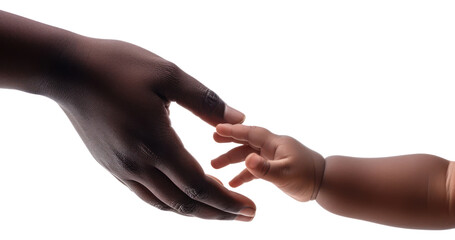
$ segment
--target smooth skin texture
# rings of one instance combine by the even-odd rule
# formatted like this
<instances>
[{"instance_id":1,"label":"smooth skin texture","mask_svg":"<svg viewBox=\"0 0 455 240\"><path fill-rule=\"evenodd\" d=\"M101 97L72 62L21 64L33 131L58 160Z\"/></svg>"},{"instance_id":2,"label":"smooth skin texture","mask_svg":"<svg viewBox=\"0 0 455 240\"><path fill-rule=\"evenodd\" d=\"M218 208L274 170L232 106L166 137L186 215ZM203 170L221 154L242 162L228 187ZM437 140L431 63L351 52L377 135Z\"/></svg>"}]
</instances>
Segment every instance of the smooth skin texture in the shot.
<instances>
[{"instance_id":1,"label":"smooth skin texture","mask_svg":"<svg viewBox=\"0 0 455 240\"><path fill-rule=\"evenodd\" d=\"M173 129L169 117L169 104L176 102L191 111L212 126L222 122L239 123L245 119L245 115L228 106L212 91L172 63L143 48L121 41L90 38L40 23L6 12L0 11L0 87L14 89L47 97L57 102L71 121L94 158L120 181L127 186L144 201L160 209L173 211L180 214L208 219L234 219L244 221L251 221L256 208L251 200L225 188L212 178L206 175L200 165L184 147L177 134Z\"/></svg>"},{"instance_id":2,"label":"smooth skin texture","mask_svg":"<svg viewBox=\"0 0 455 240\"><path fill-rule=\"evenodd\" d=\"M237 187L256 178L260 178L272 182L285 193L299 201L308 201L315 198L322 179L325 161L322 156L306 147L291 137L276 135L263 128L240 125L219 124L216 128L216 132L214 137L217 142L235 142L243 144L243 145L233 149L213 160L212 161L212 166L218 169L226 166L230 164L245 161L246 169L231 180L229 184L233 187Z\"/></svg>"},{"instance_id":3,"label":"smooth skin texture","mask_svg":"<svg viewBox=\"0 0 455 240\"><path fill-rule=\"evenodd\" d=\"M243 144L211 161L214 168L221 168L233 163L245 162L246 169L232 179L230 183L231 187L237 187L254 179L263 179L272 183L288 195L299 201L315 200L323 207L329 211L340 215L398 227L424 229L442 229L455 228L455 163L432 155L420 154L380 158L358 158L342 156L332 156L325 159L318 153L306 147L291 137L276 135L264 128L239 125L221 124L216 127L214 138L219 143L233 142Z\"/></svg>"}]
</instances>

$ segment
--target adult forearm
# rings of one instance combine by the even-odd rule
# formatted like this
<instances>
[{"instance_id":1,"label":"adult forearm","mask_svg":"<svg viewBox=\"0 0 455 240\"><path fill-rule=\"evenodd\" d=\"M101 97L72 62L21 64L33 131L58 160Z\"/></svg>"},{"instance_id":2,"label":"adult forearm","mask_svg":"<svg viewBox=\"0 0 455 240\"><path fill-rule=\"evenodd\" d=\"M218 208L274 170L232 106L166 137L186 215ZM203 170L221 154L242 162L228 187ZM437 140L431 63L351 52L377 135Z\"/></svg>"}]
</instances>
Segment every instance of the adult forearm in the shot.
<instances>
[{"instance_id":1,"label":"adult forearm","mask_svg":"<svg viewBox=\"0 0 455 240\"><path fill-rule=\"evenodd\" d=\"M335 156L327 158L323 181L316 201L326 209L334 213L345 216L395 226L413 228L438 229L451 228L455 227L455 216L451 209L454 204L449 194L453 189L448 178L449 161L432 155L419 154L384 158L376 158L370 159Z\"/></svg>"},{"instance_id":2,"label":"adult forearm","mask_svg":"<svg viewBox=\"0 0 455 240\"><path fill-rule=\"evenodd\" d=\"M57 61L61 61L63 49L67 46L69 41L76 35L73 33L18 16L0 10L0 88L11 88L31 92L35 92L40 88L49 83L50 71L55 69Z\"/></svg>"}]
</instances>

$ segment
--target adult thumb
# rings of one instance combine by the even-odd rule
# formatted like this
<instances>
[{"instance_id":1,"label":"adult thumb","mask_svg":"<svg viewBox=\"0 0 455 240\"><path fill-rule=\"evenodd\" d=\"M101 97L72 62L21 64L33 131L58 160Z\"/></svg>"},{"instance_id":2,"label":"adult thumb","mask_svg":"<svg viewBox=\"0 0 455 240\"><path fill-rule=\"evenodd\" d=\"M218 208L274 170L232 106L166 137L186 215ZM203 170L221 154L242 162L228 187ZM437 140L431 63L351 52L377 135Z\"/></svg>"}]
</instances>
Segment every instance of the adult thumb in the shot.
<instances>
[{"instance_id":1,"label":"adult thumb","mask_svg":"<svg viewBox=\"0 0 455 240\"><path fill-rule=\"evenodd\" d=\"M178 78L173 82L177 84L171 84L166 91L168 99L176 102L201 118L201 119L214 126L220 123L229 123L234 124L243 122L245 118L245 115L237 110L228 106L217 94L192 77L181 70L178 70L178 74L174 77Z\"/></svg>"}]
</instances>

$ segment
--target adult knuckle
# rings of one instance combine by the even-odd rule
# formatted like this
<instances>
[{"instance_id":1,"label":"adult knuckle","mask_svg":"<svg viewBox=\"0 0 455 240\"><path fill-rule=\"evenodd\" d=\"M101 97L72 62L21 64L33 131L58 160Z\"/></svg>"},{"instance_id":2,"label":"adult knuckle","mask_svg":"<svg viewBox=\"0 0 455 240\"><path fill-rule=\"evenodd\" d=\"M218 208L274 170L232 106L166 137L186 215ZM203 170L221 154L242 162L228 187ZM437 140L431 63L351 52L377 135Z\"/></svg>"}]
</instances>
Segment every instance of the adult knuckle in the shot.
<instances>
[{"instance_id":1,"label":"adult knuckle","mask_svg":"<svg viewBox=\"0 0 455 240\"><path fill-rule=\"evenodd\" d=\"M123 169L132 174L139 174L141 170L141 169L138 163L128 156L118 151L114 151L114 153L115 159L122 169Z\"/></svg>"},{"instance_id":2,"label":"adult knuckle","mask_svg":"<svg viewBox=\"0 0 455 240\"><path fill-rule=\"evenodd\" d=\"M192 199L197 200L203 200L208 198L209 196L208 190L204 187L200 185L195 185L197 186L190 186L185 188L185 192L187 196L188 196Z\"/></svg>"},{"instance_id":3,"label":"adult knuckle","mask_svg":"<svg viewBox=\"0 0 455 240\"><path fill-rule=\"evenodd\" d=\"M158 80L163 83L163 86L168 87L175 88L179 86L180 84L180 79L181 69L175 64L171 62L161 59L158 64L153 66L151 73L154 79Z\"/></svg>"},{"instance_id":4,"label":"adult knuckle","mask_svg":"<svg viewBox=\"0 0 455 240\"><path fill-rule=\"evenodd\" d=\"M154 202L156 201L152 201L148 203L150 204L150 205L160 210L165 211L169 211L171 208L168 206L162 203Z\"/></svg>"},{"instance_id":5,"label":"adult knuckle","mask_svg":"<svg viewBox=\"0 0 455 240\"><path fill-rule=\"evenodd\" d=\"M155 167L159 167L159 165L161 165L163 161L162 160L149 146L143 143L139 143L138 146L139 150L142 154L146 158L148 163Z\"/></svg>"},{"instance_id":6,"label":"adult knuckle","mask_svg":"<svg viewBox=\"0 0 455 240\"><path fill-rule=\"evenodd\" d=\"M213 112L216 109L223 103L220 97L213 91L207 88L206 90L205 88L203 102L204 106L207 106L208 109L207 109L209 113Z\"/></svg>"},{"instance_id":7,"label":"adult knuckle","mask_svg":"<svg viewBox=\"0 0 455 240\"><path fill-rule=\"evenodd\" d=\"M193 214L196 210L196 204L193 202L174 202L172 208L176 210L179 213L185 215L189 215Z\"/></svg>"},{"instance_id":8,"label":"adult knuckle","mask_svg":"<svg viewBox=\"0 0 455 240\"><path fill-rule=\"evenodd\" d=\"M176 64L172 62L167 61L163 63L163 69L165 74L170 77L177 78L177 77L181 70L180 69Z\"/></svg>"},{"instance_id":9,"label":"adult knuckle","mask_svg":"<svg viewBox=\"0 0 455 240\"><path fill-rule=\"evenodd\" d=\"M232 213L239 212L243 207L244 206L234 201L227 201L218 207L218 208L227 213Z\"/></svg>"}]
</instances>

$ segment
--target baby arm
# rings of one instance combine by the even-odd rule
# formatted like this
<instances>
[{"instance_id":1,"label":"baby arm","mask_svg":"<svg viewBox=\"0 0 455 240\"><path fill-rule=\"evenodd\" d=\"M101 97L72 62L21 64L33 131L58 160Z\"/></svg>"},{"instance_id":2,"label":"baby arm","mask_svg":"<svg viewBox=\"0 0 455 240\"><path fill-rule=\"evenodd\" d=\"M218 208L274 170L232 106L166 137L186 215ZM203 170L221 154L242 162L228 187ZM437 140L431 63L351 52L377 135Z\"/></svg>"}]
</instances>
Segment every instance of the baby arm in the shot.
<instances>
[{"instance_id":1,"label":"baby arm","mask_svg":"<svg viewBox=\"0 0 455 240\"><path fill-rule=\"evenodd\" d=\"M341 215L394 226L411 228L434 229L455 228L455 202L454 195L455 188L454 163L435 156L424 154L409 155L381 158L358 158L338 156L327 157L324 179L316 202L329 211Z\"/></svg>"},{"instance_id":2,"label":"baby arm","mask_svg":"<svg viewBox=\"0 0 455 240\"><path fill-rule=\"evenodd\" d=\"M344 216L400 227L434 229L455 228L455 163L435 156L422 154L380 158L358 158L338 156L328 157L325 161L322 156L289 137L276 135L263 128L239 125L219 124L213 138L218 142L233 142L244 144L224 154L212 161L212 167L220 168L233 163L245 161L246 168L229 183L234 188L246 182L259 178L272 182L284 192L290 196L300 201L315 200L323 207L330 212Z\"/></svg>"}]
</instances>

